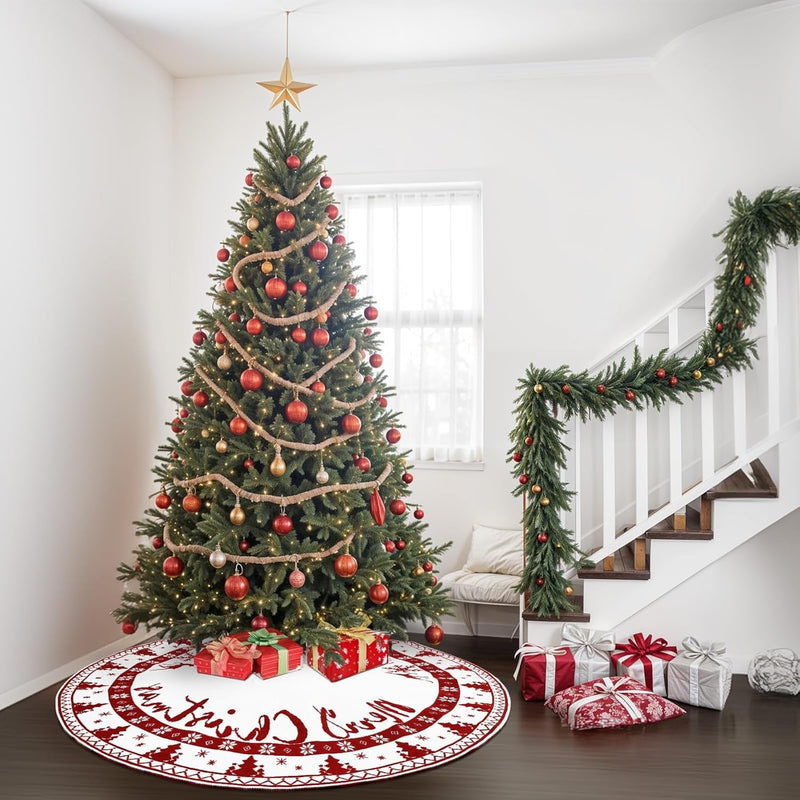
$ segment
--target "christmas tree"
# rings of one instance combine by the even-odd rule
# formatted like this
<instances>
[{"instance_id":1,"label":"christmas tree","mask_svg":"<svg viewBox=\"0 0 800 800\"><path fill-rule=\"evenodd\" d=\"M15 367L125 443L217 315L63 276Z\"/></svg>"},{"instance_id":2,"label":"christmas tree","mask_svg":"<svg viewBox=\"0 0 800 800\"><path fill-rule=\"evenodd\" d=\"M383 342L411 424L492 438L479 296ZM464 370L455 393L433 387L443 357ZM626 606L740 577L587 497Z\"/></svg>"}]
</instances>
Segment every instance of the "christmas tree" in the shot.
<instances>
[{"instance_id":1,"label":"christmas tree","mask_svg":"<svg viewBox=\"0 0 800 800\"><path fill-rule=\"evenodd\" d=\"M187 638L196 644L242 628L272 626L304 644L333 648L337 629L367 625L403 638L408 620L435 621L451 607L433 571L448 544L436 546L424 536L423 509L406 501L413 478L398 447L402 425L387 401L393 392L381 367L378 309L370 298L359 298L353 250L347 243L322 156L314 155L306 124L294 125L284 102L282 126L268 125L267 142L260 142L228 235L218 253L210 311L199 311L191 351L179 368L180 394L167 443L160 447L154 470L159 490L136 531L143 537L132 564L120 566L120 580L138 582L138 589L125 591L114 617L131 633L141 622L172 639ZM429 640L441 639L441 628L429 627Z\"/></svg>"}]
</instances>

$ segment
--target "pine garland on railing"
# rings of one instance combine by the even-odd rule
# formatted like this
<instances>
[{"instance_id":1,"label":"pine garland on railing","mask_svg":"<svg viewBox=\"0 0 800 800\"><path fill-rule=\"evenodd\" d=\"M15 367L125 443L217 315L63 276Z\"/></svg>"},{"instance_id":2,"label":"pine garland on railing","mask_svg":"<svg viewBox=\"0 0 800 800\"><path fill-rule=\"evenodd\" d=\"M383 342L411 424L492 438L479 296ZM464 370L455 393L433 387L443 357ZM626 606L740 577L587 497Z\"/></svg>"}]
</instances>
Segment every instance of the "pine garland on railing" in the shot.
<instances>
[{"instance_id":1,"label":"pine garland on railing","mask_svg":"<svg viewBox=\"0 0 800 800\"><path fill-rule=\"evenodd\" d=\"M664 350L643 360L637 348L629 367L623 359L591 377L587 371L575 374L565 365L553 370L530 366L518 384L520 392L514 407L516 423L510 435L513 446L508 452L518 484L513 493L518 496L528 493L523 518L525 537L525 568L518 589L528 597L527 608L542 617L558 616L571 608L572 585L562 572L592 564L575 543L573 533L562 526L558 512L570 510L573 493L560 479L559 470L566 465L565 427L562 418L601 419L621 409L661 408L669 399L676 402L719 383L726 374L751 366L757 343L746 332L755 323L764 293L765 277L764 265L771 249L780 245L797 245L800 240L800 191L788 188L766 190L751 202L740 192L729 202L733 213L726 227L714 236L721 236L725 247L718 259L725 267L715 280L715 295L706 329L693 356L682 357Z\"/></svg>"}]
</instances>

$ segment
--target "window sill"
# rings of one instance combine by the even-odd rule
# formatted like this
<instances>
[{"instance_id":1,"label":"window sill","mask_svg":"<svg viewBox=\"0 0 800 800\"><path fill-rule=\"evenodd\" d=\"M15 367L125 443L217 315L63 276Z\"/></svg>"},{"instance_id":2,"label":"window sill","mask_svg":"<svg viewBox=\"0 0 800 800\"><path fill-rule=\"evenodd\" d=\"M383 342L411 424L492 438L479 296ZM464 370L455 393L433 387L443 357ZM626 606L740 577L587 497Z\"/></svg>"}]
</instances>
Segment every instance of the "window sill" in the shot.
<instances>
[{"instance_id":1,"label":"window sill","mask_svg":"<svg viewBox=\"0 0 800 800\"><path fill-rule=\"evenodd\" d=\"M409 466L413 466L414 469L427 470L441 470L464 471L481 471L485 470L485 462L481 461L469 462L456 462L444 461L440 462L434 461L415 461L409 462Z\"/></svg>"}]
</instances>

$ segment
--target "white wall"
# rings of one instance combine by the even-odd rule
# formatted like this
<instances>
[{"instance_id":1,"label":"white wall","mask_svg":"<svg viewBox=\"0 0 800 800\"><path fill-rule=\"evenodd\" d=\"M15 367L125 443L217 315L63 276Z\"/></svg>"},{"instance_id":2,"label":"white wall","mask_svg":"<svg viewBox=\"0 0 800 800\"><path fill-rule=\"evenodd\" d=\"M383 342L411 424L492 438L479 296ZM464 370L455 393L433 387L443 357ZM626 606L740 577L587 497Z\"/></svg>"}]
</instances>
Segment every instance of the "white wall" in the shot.
<instances>
[{"instance_id":1,"label":"white wall","mask_svg":"<svg viewBox=\"0 0 800 800\"><path fill-rule=\"evenodd\" d=\"M168 256L172 79L77 0L18 0L4 3L0 39L4 117L0 132L3 192L0 201L0 228L4 245L2 307L4 362L0 417L3 421L3 578L0 584L0 634L7 645L0 680L0 706L17 698L12 690L122 636L109 614L120 600L115 568L135 543L131 521L140 516L152 487L150 472L174 381L178 339L172 322Z\"/></svg>"}]
</instances>

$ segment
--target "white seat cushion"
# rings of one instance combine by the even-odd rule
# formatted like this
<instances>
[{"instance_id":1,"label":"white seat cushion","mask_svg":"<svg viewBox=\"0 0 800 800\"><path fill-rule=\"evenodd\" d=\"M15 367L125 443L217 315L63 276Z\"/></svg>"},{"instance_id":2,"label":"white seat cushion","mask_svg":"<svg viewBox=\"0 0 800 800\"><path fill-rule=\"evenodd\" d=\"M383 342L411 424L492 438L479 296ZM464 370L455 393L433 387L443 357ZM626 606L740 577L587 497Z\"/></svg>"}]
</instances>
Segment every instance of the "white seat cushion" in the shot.
<instances>
[{"instance_id":1,"label":"white seat cushion","mask_svg":"<svg viewBox=\"0 0 800 800\"><path fill-rule=\"evenodd\" d=\"M512 605L519 605L519 596L515 589L519 581L519 576L494 573L484 573L460 570L447 574L441 578L442 585L449 589L450 598L455 601L466 602L479 602Z\"/></svg>"}]
</instances>

